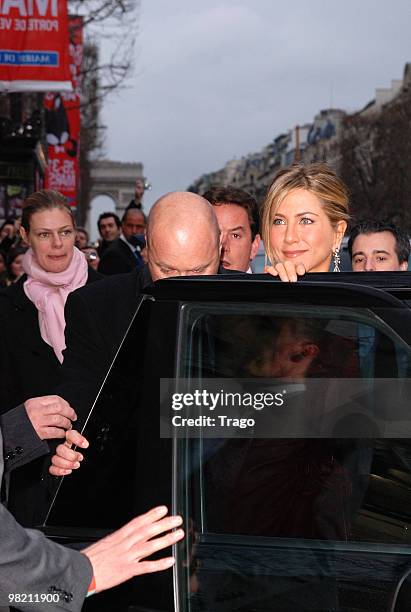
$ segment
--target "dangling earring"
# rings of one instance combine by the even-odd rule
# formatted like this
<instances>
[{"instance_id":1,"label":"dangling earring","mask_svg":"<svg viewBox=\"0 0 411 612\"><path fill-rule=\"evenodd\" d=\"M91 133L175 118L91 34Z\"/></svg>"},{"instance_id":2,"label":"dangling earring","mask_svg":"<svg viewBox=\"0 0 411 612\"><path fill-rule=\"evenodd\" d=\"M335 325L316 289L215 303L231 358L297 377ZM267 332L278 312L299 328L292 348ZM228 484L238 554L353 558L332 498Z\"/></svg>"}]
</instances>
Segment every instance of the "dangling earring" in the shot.
<instances>
[{"instance_id":1,"label":"dangling earring","mask_svg":"<svg viewBox=\"0 0 411 612\"><path fill-rule=\"evenodd\" d=\"M334 265L333 272L340 272L340 261L341 263L340 254L340 248L337 246L333 251L333 261Z\"/></svg>"}]
</instances>

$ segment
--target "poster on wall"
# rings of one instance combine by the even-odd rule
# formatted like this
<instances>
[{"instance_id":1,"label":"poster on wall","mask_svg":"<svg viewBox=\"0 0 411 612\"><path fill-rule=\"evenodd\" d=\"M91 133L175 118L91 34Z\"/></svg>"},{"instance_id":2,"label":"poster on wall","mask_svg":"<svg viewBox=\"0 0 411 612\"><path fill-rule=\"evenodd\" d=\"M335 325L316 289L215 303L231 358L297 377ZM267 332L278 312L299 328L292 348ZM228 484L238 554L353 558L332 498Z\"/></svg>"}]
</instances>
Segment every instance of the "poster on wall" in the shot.
<instances>
[{"instance_id":1,"label":"poster on wall","mask_svg":"<svg viewBox=\"0 0 411 612\"><path fill-rule=\"evenodd\" d=\"M67 0L0 0L0 91L12 92L23 91L72 91L69 63L69 40L67 6Z\"/></svg>"},{"instance_id":2,"label":"poster on wall","mask_svg":"<svg viewBox=\"0 0 411 612\"><path fill-rule=\"evenodd\" d=\"M46 188L57 190L66 196L71 206L76 208L79 183L80 118L80 83L83 46L83 36L82 19L78 17L70 17L69 23L70 41L69 47L70 61L70 72L73 85L73 91L69 93L47 93L44 98L46 134L48 149L48 164L45 179Z\"/></svg>"}]
</instances>

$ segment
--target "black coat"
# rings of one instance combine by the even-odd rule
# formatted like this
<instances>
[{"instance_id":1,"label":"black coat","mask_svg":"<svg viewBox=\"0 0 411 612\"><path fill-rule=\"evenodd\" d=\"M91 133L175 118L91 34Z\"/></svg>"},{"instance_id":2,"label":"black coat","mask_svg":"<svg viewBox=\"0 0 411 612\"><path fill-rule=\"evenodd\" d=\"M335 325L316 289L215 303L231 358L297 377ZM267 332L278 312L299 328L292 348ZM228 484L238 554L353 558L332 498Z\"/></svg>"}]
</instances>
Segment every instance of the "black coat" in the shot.
<instances>
[{"instance_id":1,"label":"black coat","mask_svg":"<svg viewBox=\"0 0 411 612\"><path fill-rule=\"evenodd\" d=\"M53 350L41 337L38 320L38 310L24 292L23 285L27 276L23 276L20 280L0 293L0 413L5 413L32 397L54 393L61 380L62 367ZM10 481L9 507L19 522L26 526L34 526L43 518L51 492L48 481L43 478L49 464L40 458L15 471ZM24 407L20 406L13 411L13 436L4 440L7 453L11 452L10 459L17 459L15 449L20 446L22 456L32 452L32 445L34 441L35 457L37 435L28 420ZM101 275L89 268L88 283L101 279ZM45 443L38 441L38 448L42 449ZM21 443L19 443L17 431L21 431Z\"/></svg>"},{"instance_id":2,"label":"black coat","mask_svg":"<svg viewBox=\"0 0 411 612\"><path fill-rule=\"evenodd\" d=\"M23 286L26 279L25 274L18 282L0 292L0 414L12 409L29 398L44 395L50 394L59 383L61 378L61 366L54 352L53 348L43 341L40 334L37 309L25 294ZM101 279L101 275L89 268L88 283Z\"/></svg>"},{"instance_id":3,"label":"black coat","mask_svg":"<svg viewBox=\"0 0 411 612\"><path fill-rule=\"evenodd\" d=\"M139 305L144 288L153 282L147 265L140 269L128 274L116 275L91 286L85 286L70 294L67 300L65 312L66 326L64 359L63 364L63 381L56 392L69 402L76 411L79 418L76 428L80 428L88 413L111 364L135 312ZM234 272L220 267L218 274L229 274Z\"/></svg>"},{"instance_id":4,"label":"black coat","mask_svg":"<svg viewBox=\"0 0 411 612\"><path fill-rule=\"evenodd\" d=\"M152 282L148 267L130 273L112 276L97 284L83 287L70 294L67 300L65 309L66 329L66 348L64 352L63 371L63 381L56 391L71 404L80 418L78 426L81 426L83 417L87 414L131 320L139 304L143 288Z\"/></svg>"},{"instance_id":5,"label":"black coat","mask_svg":"<svg viewBox=\"0 0 411 612\"><path fill-rule=\"evenodd\" d=\"M111 275L132 272L142 267L142 260L138 261L131 249L125 242L123 239L119 238L111 242L109 246L104 251L101 256L101 260L99 266L99 272L106 275Z\"/></svg>"}]
</instances>

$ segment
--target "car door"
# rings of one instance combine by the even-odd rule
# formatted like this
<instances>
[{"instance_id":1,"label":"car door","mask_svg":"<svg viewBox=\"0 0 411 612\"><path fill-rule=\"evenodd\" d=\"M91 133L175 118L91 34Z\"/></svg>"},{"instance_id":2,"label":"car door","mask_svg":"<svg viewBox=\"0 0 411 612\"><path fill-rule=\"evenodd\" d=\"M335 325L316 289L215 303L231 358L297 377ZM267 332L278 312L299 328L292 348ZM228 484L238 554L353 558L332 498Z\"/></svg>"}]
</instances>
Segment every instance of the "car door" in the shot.
<instances>
[{"instance_id":1,"label":"car door","mask_svg":"<svg viewBox=\"0 0 411 612\"><path fill-rule=\"evenodd\" d=\"M159 439L159 376L173 376L178 316L178 301L156 301L146 296L137 311L89 414L83 433L88 438L90 445L81 468L70 476L60 479L59 487L50 509L43 528L47 535L57 541L81 549L155 505L166 504L171 509L171 441ZM84 611L115 612L164 612L174 609L172 585L172 572L159 577L148 576L129 581L127 584L87 599L83 607Z\"/></svg>"},{"instance_id":2,"label":"car door","mask_svg":"<svg viewBox=\"0 0 411 612\"><path fill-rule=\"evenodd\" d=\"M303 382L303 391L295 393L299 399L274 408L274 416L249 407L240 414L256 422L249 431L238 426L219 428L203 419L208 415L216 420L218 409L210 412L209 403L176 411L172 409L174 394L169 399L168 435L174 435L173 490L176 510L184 514L189 534L179 551L177 570L178 610L246 611L297 610L368 612L388 611L402 605L397 590L411 569L411 496L410 389L408 381L411 362L410 341L410 312L400 301L372 288L308 283L304 286L278 286L269 293L248 282L243 291L233 283L230 299L186 303L181 309L177 377L169 392L195 397L195 393L230 392L292 391ZM199 426L179 426L183 414L192 419L197 414L202 416ZM240 409L226 404L219 407L221 414L239 417ZM318 350L304 371L301 367L304 350L311 352Z\"/></svg>"},{"instance_id":3,"label":"car door","mask_svg":"<svg viewBox=\"0 0 411 612\"><path fill-rule=\"evenodd\" d=\"M410 329L410 310L382 291L333 283L306 283L293 286L271 281L204 279L158 282L143 301L113 363L93 407L84 432L91 442L85 463L73 476L63 479L44 528L51 537L82 547L152 506L165 503L184 516L187 538L175 551L179 561L173 573L141 577L116 590L87 599L84 610L131 612L181 610L388 610L389 598L409 567L408 438L391 441L394 425L406 432ZM288 376L285 384L302 400L303 410L294 409L294 421L274 415L283 428L282 437L266 433L273 424L262 421L259 432L219 431L210 438L204 428L163 430L172 412L168 396L188 386L212 384L222 391L250 379L254 389L284 387L284 377L268 367L266 351L281 333L286 346L274 361L282 362L291 348L297 366L304 365L303 351L320 355L300 378L328 409L316 413L315 432L304 429L313 419L297 420L304 413L304 393L297 394L302 381ZM395 397L395 419L386 420L386 397ZM344 394L357 386L362 399L353 406ZM294 348L291 329L311 342ZM371 443L374 426L379 426L377 441ZM345 405L342 424L338 408ZM265 462L270 469L259 472Z\"/></svg>"}]
</instances>

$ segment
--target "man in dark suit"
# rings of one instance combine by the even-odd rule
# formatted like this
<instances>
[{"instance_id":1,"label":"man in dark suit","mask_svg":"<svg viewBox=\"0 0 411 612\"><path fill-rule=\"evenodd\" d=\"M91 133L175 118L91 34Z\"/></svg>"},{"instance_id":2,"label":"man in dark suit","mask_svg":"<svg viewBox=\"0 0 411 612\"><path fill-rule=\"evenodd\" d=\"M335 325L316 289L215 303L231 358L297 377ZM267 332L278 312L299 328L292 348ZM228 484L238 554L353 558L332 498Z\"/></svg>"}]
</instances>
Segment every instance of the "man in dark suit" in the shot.
<instances>
[{"instance_id":1,"label":"man in dark suit","mask_svg":"<svg viewBox=\"0 0 411 612\"><path fill-rule=\"evenodd\" d=\"M93 400L137 308L145 286L158 279L179 276L216 274L219 268L220 238L218 223L212 206L203 198L195 194L186 192L174 192L166 195L156 202L150 211L147 230L147 254L148 264L141 271L117 276L95 283L95 288L85 287L70 294L66 304L66 347L63 365L63 382L58 391L76 410L81 420L90 407Z\"/></svg>"},{"instance_id":2,"label":"man in dark suit","mask_svg":"<svg viewBox=\"0 0 411 612\"><path fill-rule=\"evenodd\" d=\"M121 233L121 222L118 216L112 212L105 212L100 215L97 222L98 228L101 238L98 250L97 248L100 257L113 242L118 239Z\"/></svg>"},{"instance_id":3,"label":"man in dark suit","mask_svg":"<svg viewBox=\"0 0 411 612\"><path fill-rule=\"evenodd\" d=\"M102 274L110 275L130 272L143 265L138 246L134 241L133 237L144 233L146 224L144 213L140 210L136 208L130 208L124 214L121 223L122 232L119 238L113 241L107 249L102 254L99 270Z\"/></svg>"},{"instance_id":4,"label":"man in dark suit","mask_svg":"<svg viewBox=\"0 0 411 612\"><path fill-rule=\"evenodd\" d=\"M172 566L175 560L171 557L155 561L139 563L144 558L175 543L183 537L182 529L163 535L167 531L181 525L181 517L166 517L167 510L164 506L153 509L145 514L134 519L117 531L80 552L66 548L47 540L43 534L34 530L25 529L18 524L4 506L0 503L0 606L14 605L19 610L37 612L45 612L62 610L76 612L80 612L86 596L118 585L132 577L155 571L161 571ZM3 478L3 445L2 434L0 429L0 486ZM48 601L42 602L42 595L54 598L52 602ZM12 470L16 465L7 467ZM137 543L130 547L132 541ZM29 453L25 458L29 461Z\"/></svg>"}]
</instances>

